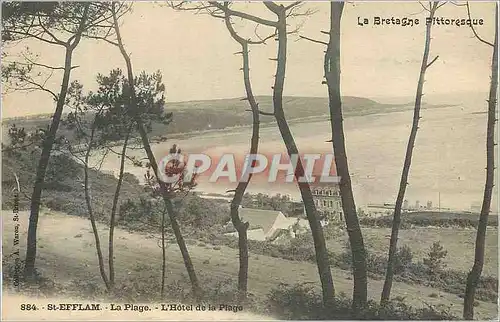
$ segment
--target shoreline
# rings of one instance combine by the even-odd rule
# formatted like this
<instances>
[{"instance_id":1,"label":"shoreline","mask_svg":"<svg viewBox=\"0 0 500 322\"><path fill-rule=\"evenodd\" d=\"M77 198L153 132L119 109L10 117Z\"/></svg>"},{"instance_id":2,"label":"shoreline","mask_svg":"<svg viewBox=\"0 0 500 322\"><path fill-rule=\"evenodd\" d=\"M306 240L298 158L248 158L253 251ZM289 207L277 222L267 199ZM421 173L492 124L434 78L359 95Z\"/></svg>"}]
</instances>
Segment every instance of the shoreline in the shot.
<instances>
[{"instance_id":1,"label":"shoreline","mask_svg":"<svg viewBox=\"0 0 500 322\"><path fill-rule=\"evenodd\" d=\"M180 132L158 136L158 135L150 137L150 140L158 140L161 142L152 142L152 145L161 144L173 139L189 139L194 137L208 134L233 133L239 133L252 128L252 125L241 125L229 126L222 128L204 130L200 130L184 132ZM372 113L368 112L361 114L344 115L345 120L346 119L378 115L384 115L396 113L405 113L413 110L412 105L408 104L403 105L397 104L391 104L391 105L404 107L402 109L396 110L389 110L384 112L376 111ZM325 119L328 119L329 113L324 114L299 118L295 118L288 120L288 124L297 124L309 122L312 123L325 122ZM423 106L421 110L432 109L441 109L459 106L456 104L436 104L429 106ZM277 122L273 121L260 123L260 128L264 129L272 127ZM112 147L117 147L124 141L115 141ZM411 108L406 108L408 106Z\"/></svg>"}]
</instances>

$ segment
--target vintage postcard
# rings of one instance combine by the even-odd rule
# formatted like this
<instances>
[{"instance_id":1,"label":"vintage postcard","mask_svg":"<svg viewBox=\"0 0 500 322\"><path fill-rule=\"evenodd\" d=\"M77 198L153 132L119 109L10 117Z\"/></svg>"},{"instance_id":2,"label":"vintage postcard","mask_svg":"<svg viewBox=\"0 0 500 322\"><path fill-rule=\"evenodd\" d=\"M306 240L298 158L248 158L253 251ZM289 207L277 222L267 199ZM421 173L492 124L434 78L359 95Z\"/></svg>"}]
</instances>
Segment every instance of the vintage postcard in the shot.
<instances>
[{"instance_id":1,"label":"vintage postcard","mask_svg":"<svg viewBox=\"0 0 500 322\"><path fill-rule=\"evenodd\" d=\"M469 1L223 2L218 1L94 2L89 1L35 2L2 1L2 183L2 320L45 320L494 320L498 318L498 111L498 3Z\"/></svg>"}]
</instances>

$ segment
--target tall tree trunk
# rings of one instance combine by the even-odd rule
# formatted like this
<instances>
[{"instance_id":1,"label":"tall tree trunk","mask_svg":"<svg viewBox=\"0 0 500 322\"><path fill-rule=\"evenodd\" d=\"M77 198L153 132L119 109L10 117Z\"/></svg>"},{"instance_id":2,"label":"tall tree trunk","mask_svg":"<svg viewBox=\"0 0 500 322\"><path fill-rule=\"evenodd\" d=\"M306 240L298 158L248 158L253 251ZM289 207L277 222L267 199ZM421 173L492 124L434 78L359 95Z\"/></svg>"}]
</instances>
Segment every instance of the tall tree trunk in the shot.
<instances>
[{"instance_id":1,"label":"tall tree trunk","mask_svg":"<svg viewBox=\"0 0 500 322\"><path fill-rule=\"evenodd\" d=\"M342 106L340 88L340 36L341 20L344 3L340 2L331 2L331 9L330 38L325 56L325 76L327 81L329 100L329 104L331 123L332 141L337 173L340 177L340 186L341 202L352 252L354 285L353 290L353 309L355 310L365 305L367 301L367 287L366 254L361 230L358 218L352 189L345 143L343 124Z\"/></svg>"},{"instance_id":2,"label":"tall tree trunk","mask_svg":"<svg viewBox=\"0 0 500 322\"><path fill-rule=\"evenodd\" d=\"M320 223L309 184L308 182L302 182L298 180L304 173L304 169L300 158L298 158L296 168L295 175L305 208L314 243L316 259L322 288L323 304L327 306L333 305L335 293L334 286L329 263L329 259L322 227ZM289 156L298 155L298 149L285 117L283 106L283 92L286 69L287 37L286 14L281 5L282 9L275 12L278 17L278 25L277 29L278 35L278 44L277 67L273 91L273 99L274 113L277 124ZM270 4L265 2L266 5Z\"/></svg>"},{"instance_id":3,"label":"tall tree trunk","mask_svg":"<svg viewBox=\"0 0 500 322\"><path fill-rule=\"evenodd\" d=\"M116 223L116 215L121 188L123 180L124 170L125 165L126 151L130 134L132 127L129 127L123 145L120 157L120 167L117 185L115 190L110 218L109 236L108 245L108 254L109 274L109 278L110 288L113 288L115 284L114 253L114 230Z\"/></svg>"},{"instance_id":4,"label":"tall tree trunk","mask_svg":"<svg viewBox=\"0 0 500 322\"><path fill-rule=\"evenodd\" d=\"M415 100L412 128L410 134L407 146L405 158L397 197L393 216L392 229L389 248L389 252L385 280L381 296L381 305L390 299L390 295L394 273L394 267L396 259L398 237L401 219L402 204L403 204L412 159L412 155L416 138L420 118L420 114L426 70L438 57L429 63L429 57L431 38L431 24L427 24L424 49L421 65ZM439 2L433 2L430 8L430 18L433 18Z\"/></svg>"},{"instance_id":5,"label":"tall tree trunk","mask_svg":"<svg viewBox=\"0 0 500 322\"><path fill-rule=\"evenodd\" d=\"M162 251L162 270L161 291L161 300L164 300L165 294L165 286L166 266L166 253L165 232L165 224L166 220L165 216L166 208L162 211L161 230Z\"/></svg>"},{"instance_id":6,"label":"tall tree trunk","mask_svg":"<svg viewBox=\"0 0 500 322\"><path fill-rule=\"evenodd\" d=\"M90 152L92 147L94 137L95 129L95 123L93 124L84 160L84 188L85 200L94 236L100 274L105 284L107 290L110 290L111 288L110 282L107 277L104 266L103 254L102 253L100 239L93 210L92 206L91 195L89 191L89 178L88 173Z\"/></svg>"},{"instance_id":7,"label":"tall tree trunk","mask_svg":"<svg viewBox=\"0 0 500 322\"><path fill-rule=\"evenodd\" d=\"M29 223L27 241L27 247L24 272L25 278L30 279L34 278L37 247L37 230L41 201L41 197L50 155L52 150L61 118L68 90L72 65L72 56L75 48L79 44L88 15L90 3L85 6L79 28L76 33L72 44L68 43L65 48L65 57L64 70L60 92L57 100L56 107L49 130L43 144L42 151L37 167L35 181L31 198Z\"/></svg>"},{"instance_id":8,"label":"tall tree trunk","mask_svg":"<svg viewBox=\"0 0 500 322\"><path fill-rule=\"evenodd\" d=\"M114 13L114 22L116 34L118 41L118 46L127 66L129 98L130 102L129 106L133 117L136 123L143 145L145 151L161 190L163 199L169 216L172 228L181 252L187 272L191 281L193 293L196 298L201 298L201 290L190 255L178 223L171 199L168 194L168 190L164 182L161 181L159 173L158 164L150 145L147 133L141 118L140 112L136 103L134 83L134 78L131 60L124 47L121 36L115 12Z\"/></svg>"},{"instance_id":9,"label":"tall tree trunk","mask_svg":"<svg viewBox=\"0 0 500 322\"><path fill-rule=\"evenodd\" d=\"M496 110L498 82L498 4L497 2L495 13L495 36L491 68L491 79L488 102L487 130L486 147L487 162L486 171L486 179L482 206L478 224L475 248L475 256L473 268L468 275L464 299L463 319L472 320L474 316L474 301L476 288L482 272L484 261L485 240L488 220L491 204L492 194L494 183L494 172L495 162L494 158Z\"/></svg>"},{"instance_id":10,"label":"tall tree trunk","mask_svg":"<svg viewBox=\"0 0 500 322\"><path fill-rule=\"evenodd\" d=\"M248 185L252 176L250 172L245 181L239 182L235 190L235 193L230 206L230 214L233 225L238 232L239 252L238 295L240 302L246 301L247 297L248 271L248 262L249 258L248 245L248 239L247 235L248 223L243 223L240 218L239 213L239 208ZM246 99L251 107L253 123L252 128L252 135L250 145L250 154L257 154L259 141L259 113L258 104L253 94L250 77L249 56L248 41L237 35L232 26L230 20L230 16L226 15L225 20L226 26L230 32L232 37L240 44L242 49L243 71L244 84L246 92ZM241 177L244 177L243 172Z\"/></svg>"},{"instance_id":11,"label":"tall tree trunk","mask_svg":"<svg viewBox=\"0 0 500 322\"><path fill-rule=\"evenodd\" d=\"M239 216L239 207L247 187L253 175L250 173L246 181L239 182L236 189L235 194L232 200L230 208L232 222L238 233L239 241L239 268L238 283L239 297L240 301L245 301L247 296L248 264L249 255L248 252L248 244L247 235L248 223L243 223ZM252 134L250 146L250 154L257 154L258 150L259 136L259 116L258 105L252 91L249 73L249 65L248 44L244 43L242 47L243 64L244 82L248 100L251 107L253 119Z\"/></svg>"}]
</instances>

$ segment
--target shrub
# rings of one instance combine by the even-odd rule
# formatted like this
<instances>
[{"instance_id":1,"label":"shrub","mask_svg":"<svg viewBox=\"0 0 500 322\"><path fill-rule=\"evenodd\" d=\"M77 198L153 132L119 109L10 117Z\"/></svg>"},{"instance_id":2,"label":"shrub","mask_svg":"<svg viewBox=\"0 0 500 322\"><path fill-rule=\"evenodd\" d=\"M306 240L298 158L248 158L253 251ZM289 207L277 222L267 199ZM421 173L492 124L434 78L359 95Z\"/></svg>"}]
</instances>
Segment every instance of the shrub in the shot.
<instances>
[{"instance_id":1,"label":"shrub","mask_svg":"<svg viewBox=\"0 0 500 322\"><path fill-rule=\"evenodd\" d=\"M427 257L423 259L423 263L427 266L429 273L434 276L445 268L446 264L443 262L446 257L448 252L444 248L439 241L433 243L428 252Z\"/></svg>"},{"instance_id":2,"label":"shrub","mask_svg":"<svg viewBox=\"0 0 500 322\"><path fill-rule=\"evenodd\" d=\"M413 254L410 247L406 245L404 245L398 249L396 255L396 259L394 269L395 274L400 274L408 270L411 266L413 259Z\"/></svg>"},{"instance_id":3,"label":"shrub","mask_svg":"<svg viewBox=\"0 0 500 322\"><path fill-rule=\"evenodd\" d=\"M148 199L144 197L140 197L139 201L136 201L129 199L120 206L119 212L119 216L118 223L127 225L135 223L140 223L154 225L158 225L160 222L162 213L162 209L155 200ZM167 215L167 225L169 220Z\"/></svg>"},{"instance_id":4,"label":"shrub","mask_svg":"<svg viewBox=\"0 0 500 322\"><path fill-rule=\"evenodd\" d=\"M462 228L469 227L473 228L477 227L478 221L478 217L470 214L439 212L425 212L421 213L417 212L418 213L409 213L403 216L400 226L401 229L407 229L413 226L428 227L426 226L447 227L452 227L457 226ZM393 219L392 214L388 216L378 217L360 217L360 225L370 227L378 227L391 228ZM488 220L488 226L497 227L498 225L498 216L491 216Z\"/></svg>"},{"instance_id":5,"label":"shrub","mask_svg":"<svg viewBox=\"0 0 500 322\"><path fill-rule=\"evenodd\" d=\"M291 320L296 320L319 319L322 310L321 299L313 290L312 286L307 284L296 284L292 286L282 283L280 283L278 287L274 289L272 289L268 296L268 309L271 313L276 314L279 318Z\"/></svg>"},{"instance_id":6,"label":"shrub","mask_svg":"<svg viewBox=\"0 0 500 322\"><path fill-rule=\"evenodd\" d=\"M54 281L44 276L41 271L35 268L33 278L28 280L25 279L22 269L25 267L25 260L16 260L10 255L4 254L2 261L3 270L2 271L3 290L5 291L10 289L15 292L22 292L28 296L39 297L51 297L61 292Z\"/></svg>"},{"instance_id":7,"label":"shrub","mask_svg":"<svg viewBox=\"0 0 500 322\"><path fill-rule=\"evenodd\" d=\"M373 301L369 301L363 309L353 312L351 306L351 300L342 293L335 297L334 303L327 308L323 308L321 296L308 284L303 283L293 285L281 284L268 294L268 302L267 311L281 319L306 320L350 320L354 319L361 320L454 320L458 318L451 314L449 308L441 306L429 306L421 308L414 308L405 303L403 298L392 300L382 306Z\"/></svg>"},{"instance_id":8,"label":"shrub","mask_svg":"<svg viewBox=\"0 0 500 322\"><path fill-rule=\"evenodd\" d=\"M140 182L136 176L128 172L124 172L123 175L123 181L133 185L139 185L140 183Z\"/></svg>"},{"instance_id":9,"label":"shrub","mask_svg":"<svg viewBox=\"0 0 500 322\"><path fill-rule=\"evenodd\" d=\"M439 271L429 280L429 267L421 262L413 263L413 253L407 245L400 247L397 251L394 280L429 286L454 294L461 294L465 288L466 273L460 271L444 270ZM301 236L297 241L293 241L288 245L277 245L264 241L248 240L249 253L281 258L296 261L306 261L315 262L314 248L308 244L313 242L309 240L310 236ZM479 282L477 292L477 299L496 303L498 291L498 279L494 277L482 276ZM367 268L370 278L381 279L385 274L387 258L367 251ZM330 265L346 270L352 270L352 256L349 243L345 242L344 251L337 253L329 252ZM238 238L233 236L223 236L196 232L197 239L212 245L224 245L234 249L238 249Z\"/></svg>"},{"instance_id":10,"label":"shrub","mask_svg":"<svg viewBox=\"0 0 500 322\"><path fill-rule=\"evenodd\" d=\"M44 186L46 189L67 191L71 191L73 187L71 181L77 181L78 178L82 171L82 167L77 163L69 156L64 154L54 154L49 160L49 162L45 178Z\"/></svg>"},{"instance_id":11,"label":"shrub","mask_svg":"<svg viewBox=\"0 0 500 322\"><path fill-rule=\"evenodd\" d=\"M411 268L413 256L411 249L406 245L397 249L394 271L395 274L401 274ZM387 257L374 254L366 250L367 271L375 274L384 275L387 267ZM340 268L351 270L352 266L352 254L349 242L345 242L344 251L340 255L330 254L332 264Z\"/></svg>"}]
</instances>

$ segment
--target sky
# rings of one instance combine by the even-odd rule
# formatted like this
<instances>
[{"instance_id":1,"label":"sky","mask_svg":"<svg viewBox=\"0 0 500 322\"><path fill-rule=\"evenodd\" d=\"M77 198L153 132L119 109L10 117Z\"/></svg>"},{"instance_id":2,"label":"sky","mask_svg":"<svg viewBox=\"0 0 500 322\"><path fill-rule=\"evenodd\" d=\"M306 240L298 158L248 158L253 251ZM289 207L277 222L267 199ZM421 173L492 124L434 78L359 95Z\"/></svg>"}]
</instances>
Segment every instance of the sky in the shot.
<instances>
[{"instance_id":1,"label":"sky","mask_svg":"<svg viewBox=\"0 0 500 322\"><path fill-rule=\"evenodd\" d=\"M233 54L241 49L238 44L231 38L222 21L207 15L175 11L161 3L139 2L133 4L133 12L123 18L122 34L125 45L131 56L135 73L161 71L166 88L167 102L243 97L245 95L241 70L241 56ZM411 98L415 92L422 56L425 33L425 19L428 15L417 2L354 2L345 5L341 29L341 89L343 95L372 98L383 102L396 97ZM427 72L424 92L428 95L452 95L456 93L488 91L492 48L478 41L468 26L436 26L432 27L431 58L440 57ZM326 86L322 85L324 49L322 45L298 39L297 35L290 35L284 95L326 97ZM106 43L85 39L76 49L73 62L80 67L73 70L71 79L80 81L86 90L95 89L95 78L98 73L108 73L110 69L126 67L117 48ZM267 44L251 47L250 62L254 93L258 95L270 95L276 63L268 58L276 57L276 42L271 39ZM47 93L40 92L16 93L2 95L2 118L54 112L54 102ZM313 15L290 21L290 28L301 23L299 34L324 41L329 39L319 31L329 29L329 2L307 2L304 7L316 10ZM494 2L473 2L471 8L473 18L483 18L485 24L476 28L481 37L492 41L494 32ZM31 52L39 54L39 63L63 65L64 53L61 48L31 42L15 46L17 50L29 44ZM391 18L419 18L419 26L375 26L371 23L376 16ZM447 4L438 10L435 16L452 19L467 18L466 8ZM275 17L260 3L238 3L234 7L271 19ZM235 18L235 27L246 36L253 36L255 26ZM48 85L57 93L62 75L54 74ZM370 25L358 26L358 19L369 18ZM265 35L272 31L260 26L257 33Z\"/></svg>"}]
</instances>

